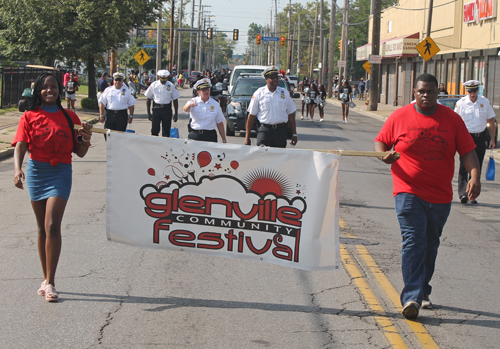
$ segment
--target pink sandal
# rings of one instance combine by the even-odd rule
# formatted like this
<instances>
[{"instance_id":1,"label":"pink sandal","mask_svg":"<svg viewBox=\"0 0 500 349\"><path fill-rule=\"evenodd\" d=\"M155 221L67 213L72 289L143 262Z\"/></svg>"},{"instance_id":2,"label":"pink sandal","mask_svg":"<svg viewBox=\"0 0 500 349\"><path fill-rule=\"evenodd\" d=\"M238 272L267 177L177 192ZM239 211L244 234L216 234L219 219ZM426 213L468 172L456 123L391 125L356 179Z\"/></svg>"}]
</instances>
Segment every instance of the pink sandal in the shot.
<instances>
[{"instance_id":1,"label":"pink sandal","mask_svg":"<svg viewBox=\"0 0 500 349\"><path fill-rule=\"evenodd\" d=\"M46 280L44 280L41 285L37 292L38 295L41 296L45 296L46 282Z\"/></svg>"},{"instance_id":2,"label":"pink sandal","mask_svg":"<svg viewBox=\"0 0 500 349\"><path fill-rule=\"evenodd\" d=\"M51 302L57 302L58 300L58 296L57 292L55 288L52 284L47 284L45 290L45 297L46 301Z\"/></svg>"}]
</instances>

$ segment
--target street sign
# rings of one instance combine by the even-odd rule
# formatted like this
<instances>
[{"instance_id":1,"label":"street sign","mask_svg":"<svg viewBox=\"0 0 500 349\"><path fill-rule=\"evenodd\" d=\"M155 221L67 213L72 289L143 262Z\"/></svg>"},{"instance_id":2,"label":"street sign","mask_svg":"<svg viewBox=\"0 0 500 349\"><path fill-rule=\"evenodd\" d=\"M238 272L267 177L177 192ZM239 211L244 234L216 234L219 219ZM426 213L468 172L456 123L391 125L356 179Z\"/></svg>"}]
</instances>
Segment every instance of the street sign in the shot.
<instances>
[{"instance_id":1,"label":"street sign","mask_svg":"<svg viewBox=\"0 0 500 349\"><path fill-rule=\"evenodd\" d=\"M152 48L156 49L157 47L157 45L155 44L143 44L142 47L145 48Z\"/></svg>"},{"instance_id":2,"label":"street sign","mask_svg":"<svg viewBox=\"0 0 500 349\"><path fill-rule=\"evenodd\" d=\"M369 58L369 63L374 64L380 64L381 62L381 60L382 56L380 55L371 55L370 53Z\"/></svg>"},{"instance_id":3,"label":"street sign","mask_svg":"<svg viewBox=\"0 0 500 349\"><path fill-rule=\"evenodd\" d=\"M337 62L337 66L340 67L341 67L345 68L346 66L346 61L342 61L340 60L338 61Z\"/></svg>"},{"instance_id":4,"label":"street sign","mask_svg":"<svg viewBox=\"0 0 500 349\"><path fill-rule=\"evenodd\" d=\"M278 37L268 37L262 36L262 41L280 41L280 38Z\"/></svg>"},{"instance_id":5,"label":"street sign","mask_svg":"<svg viewBox=\"0 0 500 349\"><path fill-rule=\"evenodd\" d=\"M431 38L432 37L428 37L423 40L415 47L425 61L427 61L440 51L440 49L439 48Z\"/></svg>"},{"instance_id":6,"label":"street sign","mask_svg":"<svg viewBox=\"0 0 500 349\"><path fill-rule=\"evenodd\" d=\"M134 58L141 66L145 64L150 58L147 54L142 48L134 57Z\"/></svg>"},{"instance_id":7,"label":"street sign","mask_svg":"<svg viewBox=\"0 0 500 349\"><path fill-rule=\"evenodd\" d=\"M363 65L363 67L368 74L371 74L371 65L369 61L366 61Z\"/></svg>"}]
</instances>

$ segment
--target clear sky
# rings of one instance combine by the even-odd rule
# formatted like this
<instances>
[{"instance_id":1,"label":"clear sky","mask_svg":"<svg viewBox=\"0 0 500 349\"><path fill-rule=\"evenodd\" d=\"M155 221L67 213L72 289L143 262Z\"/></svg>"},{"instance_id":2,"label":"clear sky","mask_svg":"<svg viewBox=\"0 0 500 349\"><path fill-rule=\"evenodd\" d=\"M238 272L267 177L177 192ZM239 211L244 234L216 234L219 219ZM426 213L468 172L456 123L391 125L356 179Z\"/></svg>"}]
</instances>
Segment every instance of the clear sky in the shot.
<instances>
[{"instance_id":1,"label":"clear sky","mask_svg":"<svg viewBox=\"0 0 500 349\"><path fill-rule=\"evenodd\" d=\"M208 7L203 7L204 11L211 11L205 15L216 16L211 19L211 24L215 24L218 30L227 31L231 31L231 33L227 33L228 37L232 37L232 30L239 29L239 39L234 52L236 54L243 54L247 46L247 33L249 26L252 22L262 25L270 24L271 8L273 11L274 18L275 0L202 0L202 6L210 6ZM277 5L278 13L282 12L285 7L289 4L289 0L277 0ZM192 3L186 6L188 24L191 20ZM195 0L195 28L197 25L197 13L199 0ZM300 3L304 5L313 0L292 0L292 3Z\"/></svg>"}]
</instances>

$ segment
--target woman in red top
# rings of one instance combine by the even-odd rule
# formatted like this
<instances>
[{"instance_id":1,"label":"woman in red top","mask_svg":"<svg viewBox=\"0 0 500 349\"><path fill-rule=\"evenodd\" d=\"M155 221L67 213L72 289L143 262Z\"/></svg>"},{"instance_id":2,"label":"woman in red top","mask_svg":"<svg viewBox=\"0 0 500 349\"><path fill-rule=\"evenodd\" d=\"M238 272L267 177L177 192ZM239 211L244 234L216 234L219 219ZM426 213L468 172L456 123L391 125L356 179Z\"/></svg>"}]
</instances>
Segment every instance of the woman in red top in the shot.
<instances>
[{"instance_id":1,"label":"woman in red top","mask_svg":"<svg viewBox=\"0 0 500 349\"><path fill-rule=\"evenodd\" d=\"M12 144L15 148L14 157L14 185L22 190L25 177L22 167L24 156L29 145L30 158L28 164L26 179L32 206L36 217L38 229L38 247L44 278L38 294L44 296L49 302L58 300L54 279L61 249L61 225L62 219L71 189L72 180L71 157L73 152L80 157L85 156L90 145L91 131L92 126L85 122L78 131L78 137L74 129L74 124L81 124L77 114L62 109L60 93L63 88L59 80L53 75L49 73L43 73L36 79L33 94L33 102L26 113L21 117L16 135Z\"/></svg>"}]
</instances>

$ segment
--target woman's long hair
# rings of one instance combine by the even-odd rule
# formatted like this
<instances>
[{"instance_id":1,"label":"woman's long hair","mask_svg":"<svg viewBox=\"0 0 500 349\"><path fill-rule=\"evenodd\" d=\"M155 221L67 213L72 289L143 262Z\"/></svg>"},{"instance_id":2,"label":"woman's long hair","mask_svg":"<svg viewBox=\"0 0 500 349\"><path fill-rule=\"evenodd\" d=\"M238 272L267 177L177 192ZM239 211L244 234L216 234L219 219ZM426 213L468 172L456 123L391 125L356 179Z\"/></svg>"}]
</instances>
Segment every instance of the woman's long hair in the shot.
<instances>
[{"instance_id":1,"label":"woman's long hair","mask_svg":"<svg viewBox=\"0 0 500 349\"><path fill-rule=\"evenodd\" d=\"M35 85L33 91L32 104L26 109L29 111L34 110L37 108L42 106L42 102L41 93L45 81L47 77L53 77L57 81L58 87L58 95L56 103L59 108L63 113L70 127L70 132L72 133L73 143L73 147L75 150L77 146L76 133L74 130L74 125L73 121L69 115L66 111L62 106L61 101L61 93L63 89L62 83L54 74L46 72L41 74L37 77L35 81Z\"/></svg>"}]
</instances>

